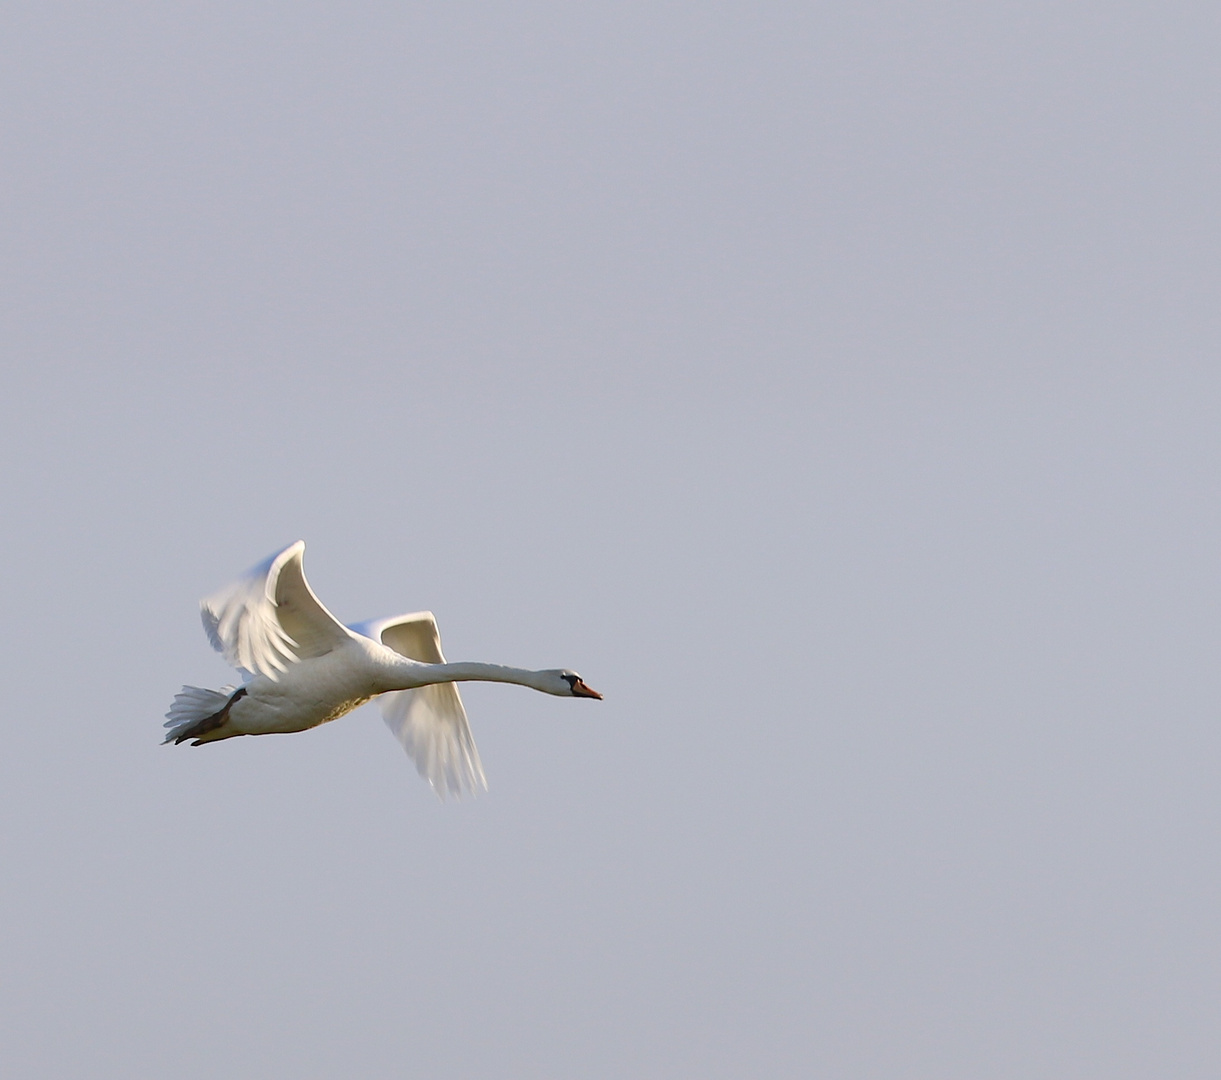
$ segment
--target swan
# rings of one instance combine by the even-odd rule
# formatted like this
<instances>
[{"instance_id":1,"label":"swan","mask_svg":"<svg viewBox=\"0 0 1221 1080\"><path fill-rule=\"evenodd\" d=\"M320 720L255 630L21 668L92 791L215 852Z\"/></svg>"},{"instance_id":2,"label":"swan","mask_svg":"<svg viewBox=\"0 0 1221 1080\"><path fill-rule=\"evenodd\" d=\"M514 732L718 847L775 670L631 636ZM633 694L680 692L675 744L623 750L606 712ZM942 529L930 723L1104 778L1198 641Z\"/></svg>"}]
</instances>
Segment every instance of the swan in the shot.
<instances>
[{"instance_id":1,"label":"swan","mask_svg":"<svg viewBox=\"0 0 1221 1080\"><path fill-rule=\"evenodd\" d=\"M297 541L250 570L234 583L200 602L203 626L211 643L242 676L241 684L214 690L184 685L167 714L165 744L191 740L194 746L239 736L303 731L336 719L376 696L387 723L440 798L486 789L486 780L456 683L464 681L510 682L557 696L602 699L576 672L566 669L536 671L491 664L445 662L434 614L424 611L344 626L319 601L305 578L303 566L304 541Z\"/></svg>"}]
</instances>

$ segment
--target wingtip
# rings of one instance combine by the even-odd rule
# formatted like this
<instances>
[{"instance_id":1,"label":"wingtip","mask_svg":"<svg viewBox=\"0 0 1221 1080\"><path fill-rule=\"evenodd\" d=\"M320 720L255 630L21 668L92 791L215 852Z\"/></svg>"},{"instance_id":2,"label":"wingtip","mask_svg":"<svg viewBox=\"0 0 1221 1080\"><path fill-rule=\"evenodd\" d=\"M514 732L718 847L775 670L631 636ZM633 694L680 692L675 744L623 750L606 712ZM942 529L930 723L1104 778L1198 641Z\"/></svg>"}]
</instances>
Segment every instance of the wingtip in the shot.
<instances>
[{"instance_id":1,"label":"wingtip","mask_svg":"<svg viewBox=\"0 0 1221 1080\"><path fill-rule=\"evenodd\" d=\"M481 775L476 778L467 778L465 782L461 781L439 782L431 778L426 778L435 796L444 804L451 798L458 802L467 797L478 798L480 794L488 791L488 785L485 777Z\"/></svg>"}]
</instances>

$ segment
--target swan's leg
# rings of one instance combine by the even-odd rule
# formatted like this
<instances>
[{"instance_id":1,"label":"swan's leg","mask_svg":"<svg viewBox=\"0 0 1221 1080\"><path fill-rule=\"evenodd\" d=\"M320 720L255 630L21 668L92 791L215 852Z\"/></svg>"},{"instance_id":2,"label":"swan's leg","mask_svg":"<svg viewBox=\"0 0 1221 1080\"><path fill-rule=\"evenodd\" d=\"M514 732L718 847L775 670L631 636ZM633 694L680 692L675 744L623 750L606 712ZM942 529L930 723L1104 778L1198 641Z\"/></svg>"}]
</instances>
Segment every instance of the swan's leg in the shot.
<instances>
[{"instance_id":1,"label":"swan's leg","mask_svg":"<svg viewBox=\"0 0 1221 1080\"><path fill-rule=\"evenodd\" d=\"M211 738L205 737L221 728L227 722L230 710L237 701L247 694L246 687L241 687L233 694L222 709L215 713L202 719L180 733L174 740L175 744L191 739L196 740L191 744L196 746L209 741L216 741L230 736L222 735L215 735Z\"/></svg>"}]
</instances>

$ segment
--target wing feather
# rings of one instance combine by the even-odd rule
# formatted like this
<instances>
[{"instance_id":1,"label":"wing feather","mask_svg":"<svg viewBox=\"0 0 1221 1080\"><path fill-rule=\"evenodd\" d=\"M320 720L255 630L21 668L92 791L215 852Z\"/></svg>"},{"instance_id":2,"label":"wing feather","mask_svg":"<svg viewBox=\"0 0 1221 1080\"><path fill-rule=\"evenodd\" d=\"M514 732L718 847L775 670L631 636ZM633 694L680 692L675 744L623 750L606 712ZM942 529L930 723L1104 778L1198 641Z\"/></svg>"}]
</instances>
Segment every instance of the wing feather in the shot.
<instances>
[{"instance_id":1,"label":"wing feather","mask_svg":"<svg viewBox=\"0 0 1221 1080\"><path fill-rule=\"evenodd\" d=\"M305 579L302 561L305 544L299 541L256 566L232 584L201 602L201 618L210 642L234 667L276 679L292 662L327 654L349 637L349 633L320 602Z\"/></svg>"},{"instance_id":2,"label":"wing feather","mask_svg":"<svg viewBox=\"0 0 1221 1080\"><path fill-rule=\"evenodd\" d=\"M420 775L427 779L442 800L451 794L457 797L486 788L487 783L457 685L452 683L440 683L410 690L396 691L380 695L378 701L385 721L414 762ZM354 625L350 629L380 642L404 656L422 663L445 663L436 623L431 611L411 614Z\"/></svg>"}]
</instances>

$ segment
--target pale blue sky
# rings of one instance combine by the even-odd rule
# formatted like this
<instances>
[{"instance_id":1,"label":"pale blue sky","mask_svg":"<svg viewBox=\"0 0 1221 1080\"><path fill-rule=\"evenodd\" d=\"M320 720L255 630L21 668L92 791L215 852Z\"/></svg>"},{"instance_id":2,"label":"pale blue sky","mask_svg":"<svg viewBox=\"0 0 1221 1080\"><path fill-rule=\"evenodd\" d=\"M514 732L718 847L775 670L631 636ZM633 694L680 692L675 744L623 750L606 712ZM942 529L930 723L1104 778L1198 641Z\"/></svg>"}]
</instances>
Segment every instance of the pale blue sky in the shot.
<instances>
[{"instance_id":1,"label":"pale blue sky","mask_svg":"<svg viewBox=\"0 0 1221 1080\"><path fill-rule=\"evenodd\" d=\"M0 509L5 707L0 774L0 1071L7 1076L673 1078L1213 1077L1221 1048L1221 773L1218 225L1221 16L1209 4L917 2L901 4L9 4L0 22L2 354ZM227 681L198 624L197 599L298 537L315 590L344 621L431 607L451 658L579 670L607 700L575 703L500 685L464 690L491 791L461 804L437 802L371 707L313 733L162 748L161 717L181 684Z\"/></svg>"}]
</instances>

